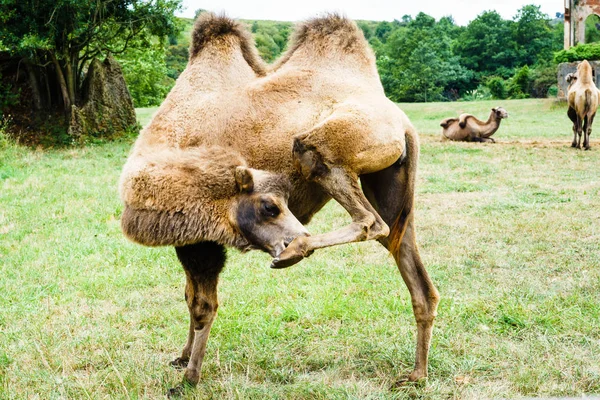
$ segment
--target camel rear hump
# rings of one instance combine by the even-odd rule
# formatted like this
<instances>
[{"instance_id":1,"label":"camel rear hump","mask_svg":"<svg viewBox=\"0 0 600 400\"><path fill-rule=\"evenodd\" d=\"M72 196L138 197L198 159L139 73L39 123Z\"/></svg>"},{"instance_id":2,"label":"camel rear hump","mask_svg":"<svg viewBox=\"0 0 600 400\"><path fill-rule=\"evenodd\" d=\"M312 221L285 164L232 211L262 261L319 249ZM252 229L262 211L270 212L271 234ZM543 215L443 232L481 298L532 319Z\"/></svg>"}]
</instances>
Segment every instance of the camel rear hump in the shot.
<instances>
[{"instance_id":1,"label":"camel rear hump","mask_svg":"<svg viewBox=\"0 0 600 400\"><path fill-rule=\"evenodd\" d=\"M274 64L273 71L288 63L309 65L316 63L321 64L334 64L350 67L348 57L355 62L354 66L358 68L375 67L375 57L366 40L362 31L353 21L338 14L333 13L325 16L311 19L297 25L288 49L284 55Z\"/></svg>"}]
</instances>

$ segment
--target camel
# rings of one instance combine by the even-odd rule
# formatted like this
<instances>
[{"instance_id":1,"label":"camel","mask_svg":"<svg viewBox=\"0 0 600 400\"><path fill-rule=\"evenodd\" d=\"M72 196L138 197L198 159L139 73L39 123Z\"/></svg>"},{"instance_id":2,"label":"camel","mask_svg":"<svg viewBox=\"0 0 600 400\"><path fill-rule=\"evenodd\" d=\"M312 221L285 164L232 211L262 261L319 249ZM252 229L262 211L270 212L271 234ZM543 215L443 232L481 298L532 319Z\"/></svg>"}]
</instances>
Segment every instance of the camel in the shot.
<instances>
[{"instance_id":1,"label":"camel","mask_svg":"<svg viewBox=\"0 0 600 400\"><path fill-rule=\"evenodd\" d=\"M217 310L217 279L225 262L224 247L236 244L222 236L237 234L248 247L268 251L265 242L271 243L272 267L285 268L297 263L320 248L365 240L377 240L391 253L409 290L417 326L417 342L414 368L405 379L413 382L427 376L428 354L439 295L421 260L416 242L414 215L414 197L419 148L417 133L405 114L385 96L376 68L374 55L360 30L354 22L335 14L309 20L297 26L288 50L270 68L260 59L248 30L239 23L224 16L204 13L198 17L193 30L189 62L165 100L137 139L121 178L121 195L127 194L139 173L154 182L140 186L138 209L129 205L122 217L124 230L129 226L156 231L151 234L127 231L129 236L144 238L156 235L148 244L173 245L186 274L186 299L190 315L189 335L181 354L172 364L185 369L182 385L197 385L207 341ZM168 219L186 218L175 205L159 212L144 209L146 200L180 179L193 183L198 168L186 168L187 162L181 155L217 146L239 153L242 164L266 177L262 181L265 186L275 172L289 179L289 199L284 192L270 202L280 209L272 212L286 213L285 205L300 223L305 224L330 200L334 199L351 215L352 223L332 232L310 236L296 229L276 229L257 239L252 226L262 213L260 200L239 210L239 195L230 191L228 205L219 209L230 214L220 219L231 227L216 235L211 229L222 230L220 226L195 228L192 232L205 232L206 237L187 237L179 243L162 225L174 227L181 225ZM181 178L163 180L170 167L163 162L152 161L159 152L174 152L172 159ZM184 211L194 209L194 194L180 194L190 185L183 183L180 188L169 191L185 198ZM149 223L130 223L130 214L137 218L151 218ZM272 196L273 189L265 189L259 196ZM285 248L272 245L283 241ZM137 168L137 164L153 166Z\"/></svg>"},{"instance_id":2,"label":"camel","mask_svg":"<svg viewBox=\"0 0 600 400\"><path fill-rule=\"evenodd\" d=\"M568 116L573 123L573 141L571 147L575 147L581 150L581 136L584 135L583 146L586 151L590 149L589 138L591 134L593 121L599 104L600 93L595 84L593 78L593 71L591 66L587 60L583 60L577 67L577 71L574 77L571 77L567 95L568 105Z\"/></svg>"},{"instance_id":3,"label":"camel","mask_svg":"<svg viewBox=\"0 0 600 400\"><path fill-rule=\"evenodd\" d=\"M501 107L491 108L490 116L486 122L482 121L470 114L462 114L457 118L447 118L441 121L443 139L447 139L455 141L480 142L496 142L491 136L499 129L500 123L503 118L508 118L508 112Z\"/></svg>"}]
</instances>

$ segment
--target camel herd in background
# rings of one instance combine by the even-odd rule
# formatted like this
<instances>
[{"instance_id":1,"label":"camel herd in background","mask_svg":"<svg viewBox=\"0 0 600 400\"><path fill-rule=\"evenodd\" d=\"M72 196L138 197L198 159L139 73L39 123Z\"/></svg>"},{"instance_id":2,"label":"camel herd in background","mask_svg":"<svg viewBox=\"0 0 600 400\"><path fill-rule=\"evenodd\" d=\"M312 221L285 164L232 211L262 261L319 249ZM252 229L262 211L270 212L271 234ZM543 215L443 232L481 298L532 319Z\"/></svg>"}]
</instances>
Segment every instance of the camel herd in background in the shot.
<instances>
[{"instance_id":1,"label":"camel herd in background","mask_svg":"<svg viewBox=\"0 0 600 400\"><path fill-rule=\"evenodd\" d=\"M568 106L568 116L573 123L573 141L571 146L581 149L581 139L583 135L583 146L585 150L590 150L590 138L592 125L600 100L600 91L596 86L594 80L594 72L588 61L585 60L578 64L576 73L570 73L565 77L569 85L567 96ZM496 142L491 136L499 129L501 120L508 117L508 112L501 107L493 108L487 121L482 121L470 114L462 114L457 118L447 118L441 121L442 133L442 139L447 140L473 142Z\"/></svg>"}]
</instances>

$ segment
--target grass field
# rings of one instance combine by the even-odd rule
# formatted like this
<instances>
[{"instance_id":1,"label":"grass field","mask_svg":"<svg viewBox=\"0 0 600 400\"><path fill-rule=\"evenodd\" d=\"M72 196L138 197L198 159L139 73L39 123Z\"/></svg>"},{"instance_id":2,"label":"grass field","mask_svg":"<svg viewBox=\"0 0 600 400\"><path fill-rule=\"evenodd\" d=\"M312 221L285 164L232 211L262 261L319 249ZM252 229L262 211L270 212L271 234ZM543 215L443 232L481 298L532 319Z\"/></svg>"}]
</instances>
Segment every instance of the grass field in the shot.
<instances>
[{"instance_id":1,"label":"grass field","mask_svg":"<svg viewBox=\"0 0 600 400\"><path fill-rule=\"evenodd\" d=\"M200 386L186 396L195 399L352 399L457 398L468 399L600 395L600 143L593 133L592 150L585 152L569 148L572 137L565 106L549 100L517 100L500 102L401 104L421 134L421 155L417 199L417 225L422 257L442 296L430 354L429 379L392 390L392 382L412 369L416 330L408 293L392 260L376 243L362 243L321 250L291 269L270 270L268 254L228 252L229 262L221 277L219 314L211 333ZM120 233L117 182L132 139L81 148L45 151L9 146L0 150L0 399L76 399L163 398L168 388L179 382L182 374L166 365L180 353L187 332L188 314L183 297L184 275L171 248L146 248L127 242ZM501 105L511 113L495 136L497 145L440 142L438 120L467 110L484 119L494 105ZM322 232L349 222L339 206L330 203L308 227L311 232ZM139 110L141 123L148 122L153 109Z\"/></svg>"}]
</instances>

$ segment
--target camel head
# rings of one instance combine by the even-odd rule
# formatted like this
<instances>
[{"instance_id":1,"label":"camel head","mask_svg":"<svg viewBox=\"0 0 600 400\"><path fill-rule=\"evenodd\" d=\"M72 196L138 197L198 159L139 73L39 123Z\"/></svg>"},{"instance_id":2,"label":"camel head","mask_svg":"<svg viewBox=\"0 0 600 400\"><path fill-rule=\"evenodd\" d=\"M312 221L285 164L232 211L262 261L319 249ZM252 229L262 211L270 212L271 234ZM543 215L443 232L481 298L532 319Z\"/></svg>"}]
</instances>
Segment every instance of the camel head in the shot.
<instances>
[{"instance_id":1,"label":"camel head","mask_svg":"<svg viewBox=\"0 0 600 400\"><path fill-rule=\"evenodd\" d=\"M508 113L504 108L500 107L495 107L497 108L491 108L492 112L494 112L497 119L501 119L508 118Z\"/></svg>"},{"instance_id":2,"label":"camel head","mask_svg":"<svg viewBox=\"0 0 600 400\"><path fill-rule=\"evenodd\" d=\"M239 166L235 172L235 177L240 193L234 205L230 218L233 225L237 227L239 231L249 244L244 250L257 249L267 252L274 258L278 256L294 238L301 236L309 236L308 232L290 211L287 205L289 194L291 190L291 184L288 178L283 175Z\"/></svg>"}]
</instances>

